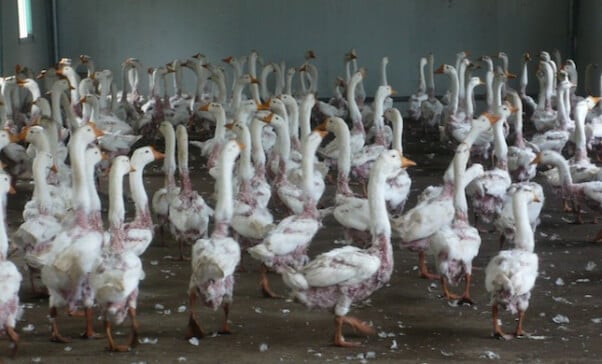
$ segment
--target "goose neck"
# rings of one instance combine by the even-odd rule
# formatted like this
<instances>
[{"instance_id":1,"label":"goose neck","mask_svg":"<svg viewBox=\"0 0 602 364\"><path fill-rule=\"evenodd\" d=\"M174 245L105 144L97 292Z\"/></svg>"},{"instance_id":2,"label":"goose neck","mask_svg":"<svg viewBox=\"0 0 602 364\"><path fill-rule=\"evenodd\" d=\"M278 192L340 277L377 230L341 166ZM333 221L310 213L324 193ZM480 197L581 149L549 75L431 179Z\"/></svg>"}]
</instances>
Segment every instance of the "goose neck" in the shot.
<instances>
[{"instance_id":1,"label":"goose neck","mask_svg":"<svg viewBox=\"0 0 602 364\"><path fill-rule=\"evenodd\" d=\"M530 222L529 223L528 203L523 192L516 192L513 196L513 211L516 225L515 246L519 249L530 252L533 252L534 246L534 237Z\"/></svg>"},{"instance_id":2,"label":"goose neck","mask_svg":"<svg viewBox=\"0 0 602 364\"><path fill-rule=\"evenodd\" d=\"M109 180L109 209L108 216L110 228L119 228L123 226L125 215L125 209L123 197L123 175L114 165L111 169Z\"/></svg>"},{"instance_id":3,"label":"goose neck","mask_svg":"<svg viewBox=\"0 0 602 364\"><path fill-rule=\"evenodd\" d=\"M385 191L386 175L382 171L382 167L379 158L373 167L370 173L370 177L368 187L368 201L371 225L370 229L373 240L378 240L374 238L383 235L390 239L391 232L391 228L388 215L385 198Z\"/></svg>"}]
</instances>

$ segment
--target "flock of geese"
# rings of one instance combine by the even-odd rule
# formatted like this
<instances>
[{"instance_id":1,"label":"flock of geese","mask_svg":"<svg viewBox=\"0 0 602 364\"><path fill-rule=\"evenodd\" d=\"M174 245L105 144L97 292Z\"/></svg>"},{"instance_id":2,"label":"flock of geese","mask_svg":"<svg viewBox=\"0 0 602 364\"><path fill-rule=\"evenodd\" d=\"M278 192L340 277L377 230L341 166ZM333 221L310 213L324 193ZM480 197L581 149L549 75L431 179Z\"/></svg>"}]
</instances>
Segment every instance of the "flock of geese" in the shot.
<instances>
[{"instance_id":1,"label":"flock of geese","mask_svg":"<svg viewBox=\"0 0 602 364\"><path fill-rule=\"evenodd\" d=\"M81 55L78 66L68 58L34 76L29 68L17 66L15 75L0 78L0 141L5 173L0 174L1 221L5 221L6 195L14 192L15 179L33 178L34 191L23 212L23 222L9 239L5 224L0 224L0 321L16 353L20 337L14 329L20 314L19 293L22 277L9 255L22 253L30 275L32 291L48 294L52 341L69 342L59 331L58 311L65 306L70 313L82 311L87 323L83 337L97 337L92 324L93 306L101 307L110 351L125 351L137 344L136 303L144 273L140 258L153 240L164 241L169 233L179 244L179 259L191 261L187 339L205 335L197 312L198 302L225 313L221 333L230 333L228 316L234 295L235 273L245 252L261 263L261 292L268 297L279 297L270 288L267 271L278 272L294 297L305 306L333 310L335 317L334 343L338 346L360 345L343 338L344 323L367 335L375 329L349 314L352 303L364 300L390 280L394 265L392 239L399 240L400 247L418 253L421 277L440 280L445 298L472 305L470 294L472 264L482 242L476 223L492 224L499 233L501 251L487 264L485 282L491 298L494 335L505 339L523 335L522 323L538 273L538 258L534 251L534 234L545 199L541 185L532 181L538 164L555 166L545 172L548 183L559 191L566 207L581 222L581 208L602 208L601 169L587 157L590 150L598 156L602 148L602 107L597 107L598 98L576 96L577 70L571 59L563 63L542 51L538 58L539 93L536 101L526 94L529 54L523 56L519 91L509 87L508 55L499 52L499 65L488 55L472 61L466 51L458 53L455 65L444 64L435 69L433 54L419 59L419 88L410 98L406 117L429 135L435 135L455 153L440 186L428 186L409 210L405 205L412 181L406 169L416 164L403 155L404 120L391 97L395 92L387 82L388 57L382 59L380 84L370 104L362 83L367 73L358 67L355 49L345 55L346 76L337 79L333 98L326 102L317 99L318 70L311 50L300 67L261 61L258 53L222 59L231 71L201 54L148 69L149 94L139 92L141 61L132 57L122 63L122 90L118 90L111 70L96 70L92 57ZM307 253L324 217L331 215L344 227L347 245L310 258ZM215 179L215 194L206 200L194 190L189 171L189 145L199 149L209 175ZM149 200L142 178L146 165L162 159L165 183ZM109 170L109 215L102 219L97 172ZM518 325L510 336L498 324L499 306L518 315ZM112 326L130 318L132 335L126 344L117 344L112 336ZM134 207L134 219L126 221L123 181L127 174ZM451 80L449 90L440 101L435 94L434 74L443 74ZM474 89L486 87L486 111L475 118ZM324 206L323 193L336 175L336 191L331 206ZM188 68L196 81L193 94L183 91L184 68ZM525 116L534 131L529 141L523 132ZM434 256L436 273L428 272L426 255ZM164 139L164 154L151 147L159 141ZM460 296L448 289L464 281ZM481 64L485 71L484 79L474 76ZM168 75L173 75L173 94L169 95ZM476 217L471 225L469 206ZM201 139L189 141L189 132ZM275 220L274 211L286 217ZM80 78L77 68L88 71Z\"/></svg>"}]
</instances>

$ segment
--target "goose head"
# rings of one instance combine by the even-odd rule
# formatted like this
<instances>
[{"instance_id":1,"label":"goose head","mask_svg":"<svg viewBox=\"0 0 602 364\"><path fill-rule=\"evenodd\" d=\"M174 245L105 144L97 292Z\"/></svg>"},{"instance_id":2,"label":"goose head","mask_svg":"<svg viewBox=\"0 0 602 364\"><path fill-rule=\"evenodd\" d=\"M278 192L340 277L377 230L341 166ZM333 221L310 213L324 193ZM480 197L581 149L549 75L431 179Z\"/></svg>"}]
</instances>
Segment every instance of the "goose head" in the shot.
<instances>
[{"instance_id":1,"label":"goose head","mask_svg":"<svg viewBox=\"0 0 602 364\"><path fill-rule=\"evenodd\" d=\"M401 152L392 148L391 150L386 150L381 153L377 159L371 173L383 173L386 177L396 173L402 168L406 168L411 166L415 166L417 164L415 162L403 156Z\"/></svg>"},{"instance_id":2,"label":"goose head","mask_svg":"<svg viewBox=\"0 0 602 364\"><path fill-rule=\"evenodd\" d=\"M162 159L166 156L164 154L158 151L152 146L141 147L136 149L132 155L130 159L131 164L137 169L141 169L149 163L158 160Z\"/></svg>"},{"instance_id":3,"label":"goose head","mask_svg":"<svg viewBox=\"0 0 602 364\"><path fill-rule=\"evenodd\" d=\"M436 74L449 74L456 73L456 71L455 67L447 64L443 64L433 72Z\"/></svg>"},{"instance_id":4,"label":"goose head","mask_svg":"<svg viewBox=\"0 0 602 364\"><path fill-rule=\"evenodd\" d=\"M175 133L172 123L168 121L162 121L159 126L159 130L163 136L172 135Z\"/></svg>"},{"instance_id":5,"label":"goose head","mask_svg":"<svg viewBox=\"0 0 602 364\"><path fill-rule=\"evenodd\" d=\"M402 118L400 111L396 108L393 107L386 109L383 114L383 117L391 122L401 120Z\"/></svg>"},{"instance_id":6,"label":"goose head","mask_svg":"<svg viewBox=\"0 0 602 364\"><path fill-rule=\"evenodd\" d=\"M42 127L38 125L33 125L28 127L24 127L18 135L19 141L25 140L25 141L29 143L33 143L34 142L40 138L44 137L45 135L43 127Z\"/></svg>"},{"instance_id":7,"label":"goose head","mask_svg":"<svg viewBox=\"0 0 602 364\"><path fill-rule=\"evenodd\" d=\"M240 76L238 80L239 83L244 85L247 84L258 84L260 83L259 80L249 74L245 74L241 76Z\"/></svg>"},{"instance_id":8,"label":"goose head","mask_svg":"<svg viewBox=\"0 0 602 364\"><path fill-rule=\"evenodd\" d=\"M130 162L129 157L125 156L116 156L113 160L110 171L110 176L114 179L116 175L121 177L131 172L135 172L135 169Z\"/></svg>"}]
</instances>

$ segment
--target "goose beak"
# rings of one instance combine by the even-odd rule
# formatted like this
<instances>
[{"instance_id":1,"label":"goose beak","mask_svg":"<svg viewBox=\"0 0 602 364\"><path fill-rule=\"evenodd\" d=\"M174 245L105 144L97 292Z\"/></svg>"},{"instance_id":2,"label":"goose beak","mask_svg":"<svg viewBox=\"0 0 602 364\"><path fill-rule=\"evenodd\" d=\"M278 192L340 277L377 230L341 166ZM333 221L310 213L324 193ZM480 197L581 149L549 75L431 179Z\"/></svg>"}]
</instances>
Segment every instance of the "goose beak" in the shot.
<instances>
[{"instance_id":1,"label":"goose beak","mask_svg":"<svg viewBox=\"0 0 602 364\"><path fill-rule=\"evenodd\" d=\"M9 133L9 142L13 143L17 143L21 141L21 133L17 134L15 134Z\"/></svg>"},{"instance_id":2,"label":"goose beak","mask_svg":"<svg viewBox=\"0 0 602 364\"><path fill-rule=\"evenodd\" d=\"M514 79L518 77L515 74L507 72L505 72L505 76L509 79Z\"/></svg>"},{"instance_id":3,"label":"goose beak","mask_svg":"<svg viewBox=\"0 0 602 364\"><path fill-rule=\"evenodd\" d=\"M200 106L198 110L201 111L210 111L208 110L209 108L209 104L205 104L201 106L201 108Z\"/></svg>"},{"instance_id":4,"label":"goose beak","mask_svg":"<svg viewBox=\"0 0 602 364\"><path fill-rule=\"evenodd\" d=\"M534 159L529 163L531 164L539 164L541 161L541 153L538 153Z\"/></svg>"},{"instance_id":5,"label":"goose beak","mask_svg":"<svg viewBox=\"0 0 602 364\"><path fill-rule=\"evenodd\" d=\"M82 104L86 103L86 96L84 96L80 98L79 103Z\"/></svg>"},{"instance_id":6,"label":"goose beak","mask_svg":"<svg viewBox=\"0 0 602 364\"><path fill-rule=\"evenodd\" d=\"M17 82L16 80L18 86L20 87L24 87L26 83L26 81L19 78L18 77Z\"/></svg>"},{"instance_id":7,"label":"goose beak","mask_svg":"<svg viewBox=\"0 0 602 364\"><path fill-rule=\"evenodd\" d=\"M541 201L536 194L533 194L533 198L532 201L537 203L541 202Z\"/></svg>"},{"instance_id":8,"label":"goose beak","mask_svg":"<svg viewBox=\"0 0 602 364\"><path fill-rule=\"evenodd\" d=\"M130 164L130 168L129 172L131 173L136 172L136 170L134 166Z\"/></svg>"},{"instance_id":9,"label":"goose beak","mask_svg":"<svg viewBox=\"0 0 602 364\"><path fill-rule=\"evenodd\" d=\"M407 158L402 155L400 156L401 160L401 166L402 168L406 168L411 166L415 166L416 164L415 162Z\"/></svg>"},{"instance_id":10,"label":"goose beak","mask_svg":"<svg viewBox=\"0 0 602 364\"><path fill-rule=\"evenodd\" d=\"M391 88L390 96L391 95L396 95L397 93L397 91L395 89Z\"/></svg>"},{"instance_id":11,"label":"goose beak","mask_svg":"<svg viewBox=\"0 0 602 364\"><path fill-rule=\"evenodd\" d=\"M530 53L527 52L527 54L526 52L523 56L523 60L525 61L529 61L531 60L531 56Z\"/></svg>"},{"instance_id":12,"label":"goose beak","mask_svg":"<svg viewBox=\"0 0 602 364\"><path fill-rule=\"evenodd\" d=\"M105 132L102 130L98 128L97 128L95 124L91 122L88 122L88 124L94 131L96 138L99 138L105 135Z\"/></svg>"},{"instance_id":13,"label":"goose beak","mask_svg":"<svg viewBox=\"0 0 602 364\"><path fill-rule=\"evenodd\" d=\"M600 101L601 97L597 97L589 96L588 99L592 101L595 106L599 101Z\"/></svg>"},{"instance_id":14,"label":"goose beak","mask_svg":"<svg viewBox=\"0 0 602 364\"><path fill-rule=\"evenodd\" d=\"M263 118L261 120L267 123L271 123L272 119L273 119L274 113L270 113L270 114Z\"/></svg>"},{"instance_id":15,"label":"goose beak","mask_svg":"<svg viewBox=\"0 0 602 364\"><path fill-rule=\"evenodd\" d=\"M240 150L244 150L245 149L245 145L244 143L236 142L236 143L238 146Z\"/></svg>"},{"instance_id":16,"label":"goose beak","mask_svg":"<svg viewBox=\"0 0 602 364\"><path fill-rule=\"evenodd\" d=\"M493 114L489 113L484 113L484 115L489 121L491 125L494 125L500 118L500 116L498 115Z\"/></svg>"},{"instance_id":17,"label":"goose beak","mask_svg":"<svg viewBox=\"0 0 602 364\"><path fill-rule=\"evenodd\" d=\"M58 169L56 165L56 164L53 163L50 168L51 171L55 173L59 172L58 171Z\"/></svg>"},{"instance_id":18,"label":"goose beak","mask_svg":"<svg viewBox=\"0 0 602 364\"><path fill-rule=\"evenodd\" d=\"M316 127L315 130L320 131L327 131L327 123L330 118L326 118L323 122Z\"/></svg>"},{"instance_id":19,"label":"goose beak","mask_svg":"<svg viewBox=\"0 0 602 364\"><path fill-rule=\"evenodd\" d=\"M151 145L151 149L155 160L159 160L164 158L165 156L165 154L161 152L160 152L153 147Z\"/></svg>"},{"instance_id":20,"label":"goose beak","mask_svg":"<svg viewBox=\"0 0 602 364\"><path fill-rule=\"evenodd\" d=\"M86 64L88 62L88 58L84 55L80 55L79 58L80 62L84 64Z\"/></svg>"},{"instance_id":21,"label":"goose beak","mask_svg":"<svg viewBox=\"0 0 602 364\"><path fill-rule=\"evenodd\" d=\"M329 132L326 130L324 130L316 128L315 130L314 128L314 132L318 133L322 139L323 138L327 136Z\"/></svg>"},{"instance_id":22,"label":"goose beak","mask_svg":"<svg viewBox=\"0 0 602 364\"><path fill-rule=\"evenodd\" d=\"M307 69L306 65L304 63L298 70L299 72L303 72L301 71L305 72Z\"/></svg>"},{"instance_id":23,"label":"goose beak","mask_svg":"<svg viewBox=\"0 0 602 364\"><path fill-rule=\"evenodd\" d=\"M269 104L270 103L266 102L262 104L261 103L257 103L257 109L258 111L265 110L269 110Z\"/></svg>"},{"instance_id":24,"label":"goose beak","mask_svg":"<svg viewBox=\"0 0 602 364\"><path fill-rule=\"evenodd\" d=\"M442 64L441 66L437 68L434 72L436 74L443 74L444 72L444 65Z\"/></svg>"},{"instance_id":25,"label":"goose beak","mask_svg":"<svg viewBox=\"0 0 602 364\"><path fill-rule=\"evenodd\" d=\"M8 194L16 194L16 190L15 189L11 184L8 191Z\"/></svg>"},{"instance_id":26,"label":"goose beak","mask_svg":"<svg viewBox=\"0 0 602 364\"><path fill-rule=\"evenodd\" d=\"M233 57L231 56L228 57L224 58L223 57L222 62L224 62L230 64L232 63L233 59Z\"/></svg>"},{"instance_id":27,"label":"goose beak","mask_svg":"<svg viewBox=\"0 0 602 364\"><path fill-rule=\"evenodd\" d=\"M101 151L101 160L107 160L108 162L109 158L109 154L107 152L103 151Z\"/></svg>"},{"instance_id":28,"label":"goose beak","mask_svg":"<svg viewBox=\"0 0 602 364\"><path fill-rule=\"evenodd\" d=\"M18 142L25 140L27 134L30 128L26 126L21 130L19 134L15 135L14 134L15 140L16 141L10 141L15 143ZM11 133L11 137L13 136Z\"/></svg>"},{"instance_id":29,"label":"goose beak","mask_svg":"<svg viewBox=\"0 0 602 364\"><path fill-rule=\"evenodd\" d=\"M254 77L251 77L251 79L250 83L253 84L260 84L259 80Z\"/></svg>"},{"instance_id":30,"label":"goose beak","mask_svg":"<svg viewBox=\"0 0 602 364\"><path fill-rule=\"evenodd\" d=\"M226 124L223 126L227 129L231 130L233 128L234 124L232 123L227 123L229 124Z\"/></svg>"}]
</instances>

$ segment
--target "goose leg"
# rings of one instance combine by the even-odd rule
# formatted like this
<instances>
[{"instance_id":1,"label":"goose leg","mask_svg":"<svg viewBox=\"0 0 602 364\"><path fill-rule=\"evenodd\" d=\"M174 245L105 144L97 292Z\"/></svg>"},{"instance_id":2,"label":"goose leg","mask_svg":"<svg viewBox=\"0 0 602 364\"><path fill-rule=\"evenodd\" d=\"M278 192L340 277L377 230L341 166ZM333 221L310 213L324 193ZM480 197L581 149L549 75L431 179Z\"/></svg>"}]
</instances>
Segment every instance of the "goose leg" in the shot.
<instances>
[{"instance_id":1,"label":"goose leg","mask_svg":"<svg viewBox=\"0 0 602 364\"><path fill-rule=\"evenodd\" d=\"M465 287L464 292L461 298L458 303L463 304L474 305L474 303L470 297L470 292L469 294L471 279L471 274L467 273L465 275Z\"/></svg>"},{"instance_id":2,"label":"goose leg","mask_svg":"<svg viewBox=\"0 0 602 364\"><path fill-rule=\"evenodd\" d=\"M423 278L431 280L435 280L440 279L440 276L436 274L429 273L426 264L426 257L425 259L426 254L424 251L420 251L419 254L419 274L420 278Z\"/></svg>"},{"instance_id":3,"label":"goose leg","mask_svg":"<svg viewBox=\"0 0 602 364\"><path fill-rule=\"evenodd\" d=\"M10 358L14 359L16 355L18 349L19 341L19 336L15 331L13 327L6 325L5 326L5 331L9 339L13 344L13 346L10 353Z\"/></svg>"},{"instance_id":4,"label":"goose leg","mask_svg":"<svg viewBox=\"0 0 602 364\"><path fill-rule=\"evenodd\" d=\"M125 352L129 351L129 347L126 345L119 345L115 344L115 342L112 336L111 327L110 321L107 319L105 319L105 331L108 343L108 345L107 350L113 352Z\"/></svg>"},{"instance_id":5,"label":"goose leg","mask_svg":"<svg viewBox=\"0 0 602 364\"><path fill-rule=\"evenodd\" d=\"M222 335L228 335L232 334L228 320L229 314L230 305L229 303L225 303L223 304L224 318L224 322L222 328L218 333Z\"/></svg>"},{"instance_id":6,"label":"goose leg","mask_svg":"<svg viewBox=\"0 0 602 364\"><path fill-rule=\"evenodd\" d=\"M136 347L138 343L138 324L137 320L136 311L134 308L131 307L128 309L128 313L130 317L131 321L131 335L129 343L129 347L132 348Z\"/></svg>"},{"instance_id":7,"label":"goose leg","mask_svg":"<svg viewBox=\"0 0 602 364\"><path fill-rule=\"evenodd\" d=\"M56 324L56 320L58 313L56 307L52 307L51 306L49 315L50 315L51 324L52 328L50 341L60 343L67 343L71 342L71 340L62 336L59 332L57 322Z\"/></svg>"},{"instance_id":8,"label":"goose leg","mask_svg":"<svg viewBox=\"0 0 602 364\"><path fill-rule=\"evenodd\" d=\"M89 339L97 339L102 337L98 334L94 331L93 326L93 315L92 308L88 307L86 307L84 312L85 316L86 324L86 330L81 336L82 338Z\"/></svg>"},{"instance_id":9,"label":"goose leg","mask_svg":"<svg viewBox=\"0 0 602 364\"><path fill-rule=\"evenodd\" d=\"M281 296L277 295L273 292L269 286L269 282L267 276L267 267L262 263L260 267L261 279L260 284L263 297L270 298L278 298L278 299L282 298Z\"/></svg>"},{"instance_id":10,"label":"goose leg","mask_svg":"<svg viewBox=\"0 0 602 364\"><path fill-rule=\"evenodd\" d=\"M515 331L515 335L516 337L529 336L530 334L524 331L523 328L522 324L524 319L525 313L525 311L519 310L518 313L518 319L517 326Z\"/></svg>"},{"instance_id":11,"label":"goose leg","mask_svg":"<svg viewBox=\"0 0 602 364\"><path fill-rule=\"evenodd\" d=\"M190 312L188 326L188 331L185 337L187 339L194 337L199 339L204 337L204 333L196 317L195 309L196 305L196 294L192 291L189 295L189 308Z\"/></svg>"},{"instance_id":12,"label":"goose leg","mask_svg":"<svg viewBox=\"0 0 602 364\"><path fill-rule=\"evenodd\" d=\"M363 333L368 334L374 334L374 329L357 319L344 316L335 316L335 331L334 342L335 346L346 347L356 347L362 344L358 342L351 342L345 340L342 334L342 328L344 322L350 325L355 329Z\"/></svg>"},{"instance_id":13,"label":"goose leg","mask_svg":"<svg viewBox=\"0 0 602 364\"><path fill-rule=\"evenodd\" d=\"M441 284L443 292L442 297L445 298L449 300L456 300L460 298L460 296L453 294L449 291L446 278L442 276L440 279Z\"/></svg>"},{"instance_id":14,"label":"goose leg","mask_svg":"<svg viewBox=\"0 0 602 364\"><path fill-rule=\"evenodd\" d=\"M492 309L492 317L494 332L494 337L496 338L508 340L512 339L513 337L512 335L504 334L498 322L498 306L497 304L493 304Z\"/></svg>"}]
</instances>

